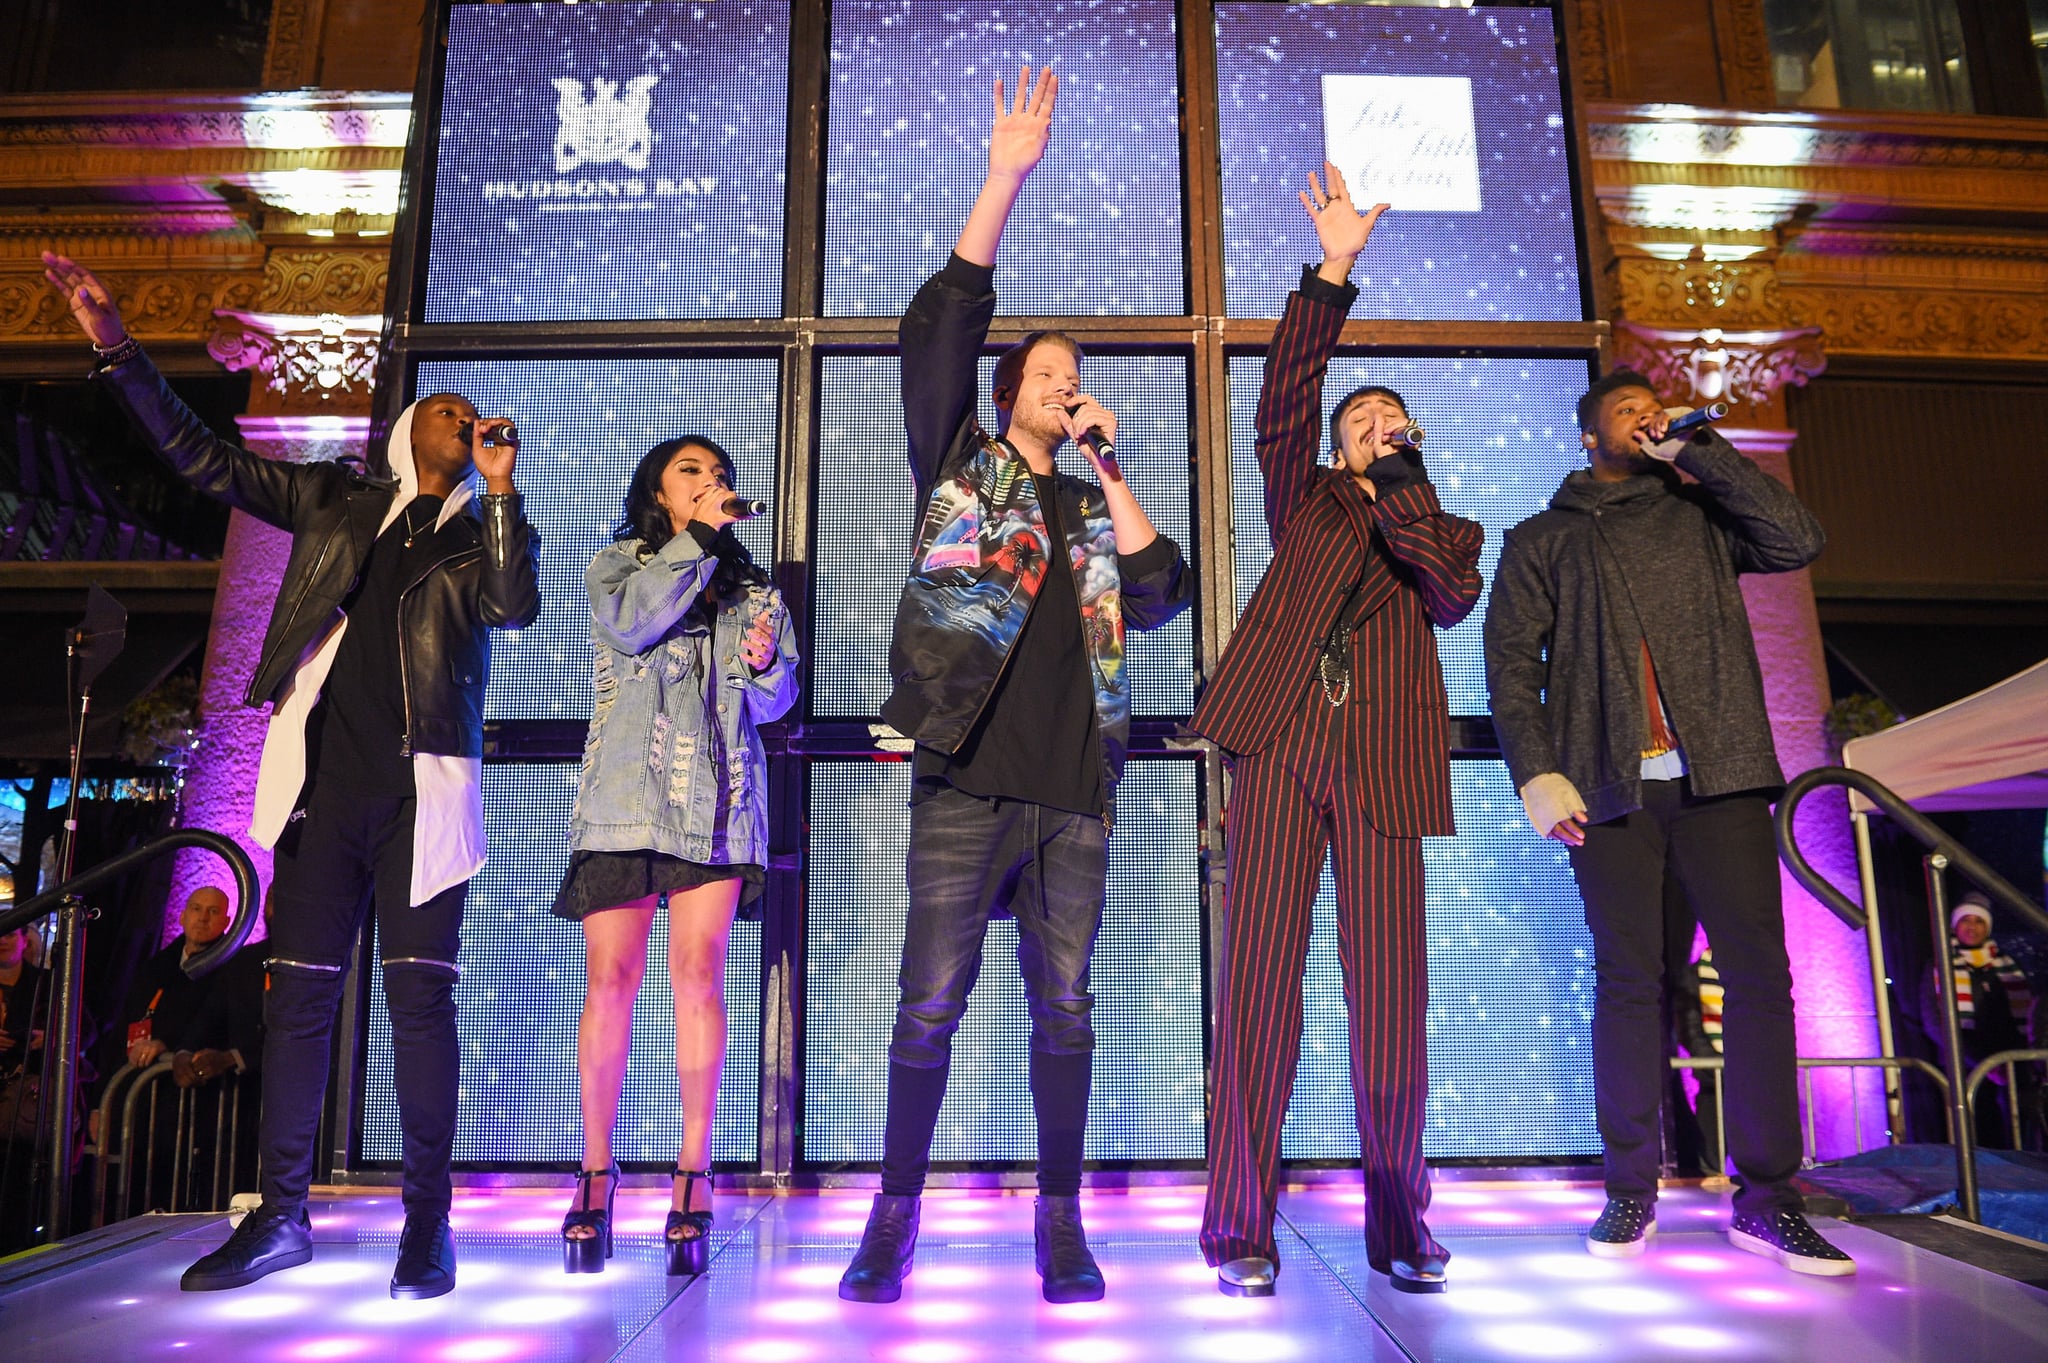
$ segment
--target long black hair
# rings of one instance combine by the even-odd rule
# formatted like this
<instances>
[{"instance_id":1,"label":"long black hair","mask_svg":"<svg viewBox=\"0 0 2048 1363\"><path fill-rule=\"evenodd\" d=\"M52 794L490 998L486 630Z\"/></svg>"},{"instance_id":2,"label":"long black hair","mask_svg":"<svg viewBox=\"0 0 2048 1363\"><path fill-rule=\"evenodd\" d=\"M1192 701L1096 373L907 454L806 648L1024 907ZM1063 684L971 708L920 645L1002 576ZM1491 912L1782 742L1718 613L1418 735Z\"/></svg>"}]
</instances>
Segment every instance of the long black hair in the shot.
<instances>
[{"instance_id":1,"label":"long black hair","mask_svg":"<svg viewBox=\"0 0 2048 1363\"><path fill-rule=\"evenodd\" d=\"M670 514L657 499L664 473L675 456L686 448L702 449L721 464L729 482L737 483L736 467L730 453L708 436L687 434L656 444L638 463L629 483L620 524L614 529L613 541L639 540L643 557L661 549L674 535ZM734 599L749 585L768 584L770 575L756 564L729 525L721 528L709 551L719 559L708 592L713 604Z\"/></svg>"}]
</instances>

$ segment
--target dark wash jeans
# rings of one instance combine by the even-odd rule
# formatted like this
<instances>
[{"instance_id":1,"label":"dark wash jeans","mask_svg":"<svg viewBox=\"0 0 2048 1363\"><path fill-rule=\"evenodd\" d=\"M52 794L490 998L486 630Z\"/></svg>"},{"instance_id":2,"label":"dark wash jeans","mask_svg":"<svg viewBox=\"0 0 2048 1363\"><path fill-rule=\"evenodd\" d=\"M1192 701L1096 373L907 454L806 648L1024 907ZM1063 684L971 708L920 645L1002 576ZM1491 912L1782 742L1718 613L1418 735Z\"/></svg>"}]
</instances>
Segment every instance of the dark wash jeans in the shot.
<instances>
[{"instance_id":1,"label":"dark wash jeans","mask_svg":"<svg viewBox=\"0 0 2048 1363\"><path fill-rule=\"evenodd\" d=\"M889 1053L892 1062L924 1069L947 1069L952 1043L980 968L983 940L991 911L1008 907L1019 924L1018 959L1031 1020L1030 1049L1049 1056L1093 1053L1089 967L1105 899L1107 833L1101 817L1064 812L1030 802L975 796L947 786L912 804L907 873L909 904L899 982L901 991Z\"/></svg>"},{"instance_id":2,"label":"dark wash jeans","mask_svg":"<svg viewBox=\"0 0 2048 1363\"><path fill-rule=\"evenodd\" d=\"M451 1203L450 1169L457 1116L459 1048L453 993L466 881L415 907L410 904L415 801L413 797L366 795L316 787L308 796L305 816L290 823L276 846L273 926L267 949L271 982L265 998L264 1099L260 1128L261 1192L267 1205L295 1213L306 1201L320 1116L328 1084L331 1040L350 952L373 904L392 1029L395 1080L402 1134L404 1206L408 1214L446 1215Z\"/></svg>"},{"instance_id":3,"label":"dark wash jeans","mask_svg":"<svg viewBox=\"0 0 2048 1363\"><path fill-rule=\"evenodd\" d=\"M1594 943L1597 983L1593 1038L1598 1126L1603 1140L1606 1193L1655 1201L1659 1166L1660 1101L1667 1088L1662 1008L1666 877L1681 890L1706 931L1724 987L1725 1118L1729 1153L1736 1167L1736 1210L1759 1213L1802 1205L1789 1181L1800 1165L1794 1018L1777 859L1768 802L1755 792L1697 798L1683 779L1643 782L1644 807L1620 818L1587 827L1585 844L1570 853Z\"/></svg>"}]
</instances>

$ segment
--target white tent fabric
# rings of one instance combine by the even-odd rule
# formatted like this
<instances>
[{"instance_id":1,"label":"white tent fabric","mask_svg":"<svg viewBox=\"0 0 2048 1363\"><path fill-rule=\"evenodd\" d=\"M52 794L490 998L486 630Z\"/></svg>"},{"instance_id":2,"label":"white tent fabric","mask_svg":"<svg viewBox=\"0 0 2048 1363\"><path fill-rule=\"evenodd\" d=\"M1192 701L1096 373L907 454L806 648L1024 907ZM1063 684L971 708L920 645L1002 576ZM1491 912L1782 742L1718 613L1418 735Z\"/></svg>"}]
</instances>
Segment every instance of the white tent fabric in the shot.
<instances>
[{"instance_id":1,"label":"white tent fabric","mask_svg":"<svg viewBox=\"0 0 2048 1363\"><path fill-rule=\"evenodd\" d=\"M2003 682L1890 729L1849 741L1842 752L1844 765L1874 777L1917 808L1928 811L2048 808L2048 661L2043 661ZM1852 810L1865 813L1875 806L1852 790Z\"/></svg>"}]
</instances>

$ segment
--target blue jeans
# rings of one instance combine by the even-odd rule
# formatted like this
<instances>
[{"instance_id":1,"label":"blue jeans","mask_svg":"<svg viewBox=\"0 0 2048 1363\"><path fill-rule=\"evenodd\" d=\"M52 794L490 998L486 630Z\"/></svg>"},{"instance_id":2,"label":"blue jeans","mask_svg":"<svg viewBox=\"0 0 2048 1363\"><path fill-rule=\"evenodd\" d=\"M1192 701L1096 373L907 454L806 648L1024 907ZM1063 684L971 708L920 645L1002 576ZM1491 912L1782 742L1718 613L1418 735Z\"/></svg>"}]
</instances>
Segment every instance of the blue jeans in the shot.
<instances>
[{"instance_id":1,"label":"blue jeans","mask_svg":"<svg viewBox=\"0 0 2048 1363\"><path fill-rule=\"evenodd\" d=\"M1030 802L970 795L948 786L912 805L907 874L909 905L899 982L901 991L889 1055L893 1063L926 1069L946 1069L952 1043L980 968L984 935L992 911L1010 910L1019 924L1018 959L1031 1019L1031 1050L1046 1055L1090 1055L1094 1048L1088 971L1105 899L1107 833L1101 817L1069 813Z\"/></svg>"}]
</instances>

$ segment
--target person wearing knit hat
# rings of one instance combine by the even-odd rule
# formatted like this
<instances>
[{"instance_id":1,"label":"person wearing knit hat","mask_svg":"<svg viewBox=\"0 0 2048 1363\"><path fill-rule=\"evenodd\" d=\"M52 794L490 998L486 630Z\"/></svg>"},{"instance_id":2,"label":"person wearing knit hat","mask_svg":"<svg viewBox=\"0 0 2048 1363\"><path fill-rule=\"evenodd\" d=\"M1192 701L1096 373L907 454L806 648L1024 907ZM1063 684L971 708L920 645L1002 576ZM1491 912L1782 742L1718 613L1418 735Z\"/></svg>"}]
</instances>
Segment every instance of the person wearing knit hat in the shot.
<instances>
[{"instance_id":1,"label":"person wearing knit hat","mask_svg":"<svg viewBox=\"0 0 2048 1363\"><path fill-rule=\"evenodd\" d=\"M1951 940L1949 945L1966 1072L1985 1058L2004 1050L2026 1049L2034 999L2025 972L1992 940L1993 918L1987 895L1973 889L1963 895L1950 914ZM2037 1112L2038 1066L2030 1061L2012 1066L2010 1085L2005 1067L1993 1071L1978 1091L1974 1116L1980 1146L2009 1149L2012 1142L2008 1103L2017 1103L2021 1115ZM1923 1027L1946 1060L1946 1038L1937 965L1930 965L1922 985L1921 1016ZM2022 1143L2034 1143L2023 1127Z\"/></svg>"}]
</instances>

